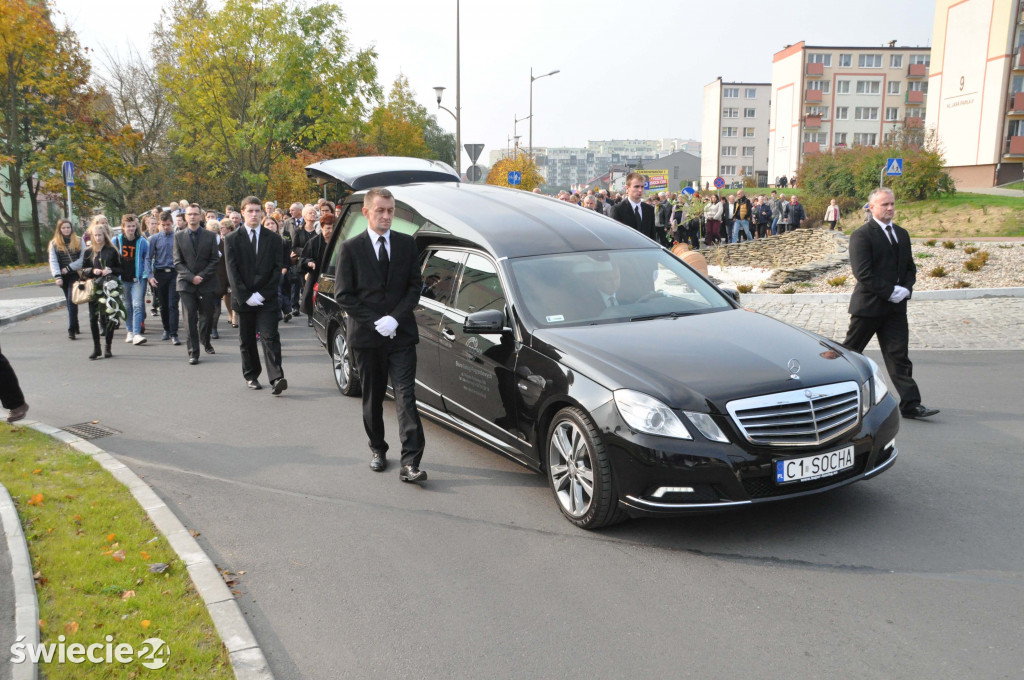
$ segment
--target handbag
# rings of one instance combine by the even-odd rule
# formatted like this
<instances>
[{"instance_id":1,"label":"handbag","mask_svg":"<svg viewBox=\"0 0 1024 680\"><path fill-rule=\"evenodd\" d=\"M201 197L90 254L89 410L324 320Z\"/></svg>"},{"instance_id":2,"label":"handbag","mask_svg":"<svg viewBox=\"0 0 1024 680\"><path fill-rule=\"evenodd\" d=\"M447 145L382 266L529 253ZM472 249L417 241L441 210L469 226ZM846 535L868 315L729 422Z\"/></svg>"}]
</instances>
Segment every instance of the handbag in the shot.
<instances>
[{"instance_id":1,"label":"handbag","mask_svg":"<svg viewBox=\"0 0 1024 680\"><path fill-rule=\"evenodd\" d=\"M71 287L71 302L77 305L81 305L89 303L93 296L94 283L93 279L85 279L73 283Z\"/></svg>"}]
</instances>

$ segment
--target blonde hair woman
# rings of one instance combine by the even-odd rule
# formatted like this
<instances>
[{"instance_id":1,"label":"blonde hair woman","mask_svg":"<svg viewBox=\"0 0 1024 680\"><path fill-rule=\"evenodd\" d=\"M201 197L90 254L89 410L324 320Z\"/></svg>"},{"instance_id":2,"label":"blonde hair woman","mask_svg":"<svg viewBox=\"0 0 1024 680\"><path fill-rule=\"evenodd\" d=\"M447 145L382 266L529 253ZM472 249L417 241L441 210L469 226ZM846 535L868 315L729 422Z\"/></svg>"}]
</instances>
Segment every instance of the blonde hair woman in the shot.
<instances>
[{"instance_id":1,"label":"blonde hair woman","mask_svg":"<svg viewBox=\"0 0 1024 680\"><path fill-rule=\"evenodd\" d=\"M112 243L109 225L103 215L94 217L87 231L90 237L90 244L83 253L80 275L84 279L121 275L121 261L119 253ZM100 333L98 304L94 301L89 301L89 319L94 348L93 352L89 357L91 361L100 357ZM116 323L108 323L103 330L105 345L104 357L108 358L112 356L111 345Z\"/></svg>"},{"instance_id":2,"label":"blonde hair woman","mask_svg":"<svg viewBox=\"0 0 1024 680\"><path fill-rule=\"evenodd\" d=\"M48 247L48 256L51 273L54 277L56 285L61 288L67 301L68 323L68 338L74 341L80 332L78 318L78 306L71 302L70 293L72 284L78 279L76 272L81 266L81 255L83 248L82 240L74 231L72 224L68 219L58 219L53 238Z\"/></svg>"}]
</instances>

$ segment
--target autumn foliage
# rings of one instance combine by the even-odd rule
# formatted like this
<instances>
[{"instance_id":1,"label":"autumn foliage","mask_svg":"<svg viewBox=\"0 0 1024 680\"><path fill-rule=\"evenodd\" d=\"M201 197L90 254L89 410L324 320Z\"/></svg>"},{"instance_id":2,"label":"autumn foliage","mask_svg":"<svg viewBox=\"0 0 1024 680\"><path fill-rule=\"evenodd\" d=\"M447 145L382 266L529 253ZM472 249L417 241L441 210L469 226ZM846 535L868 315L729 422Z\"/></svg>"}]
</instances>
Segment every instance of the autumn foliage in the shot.
<instances>
[{"instance_id":1,"label":"autumn foliage","mask_svg":"<svg viewBox=\"0 0 1024 680\"><path fill-rule=\"evenodd\" d=\"M515 188L527 191L531 191L543 184L544 180L533 158L528 153L519 153L518 155L501 159L493 165L486 179L486 184ZM517 171L521 173L521 185L508 185L508 176L511 171Z\"/></svg>"}]
</instances>

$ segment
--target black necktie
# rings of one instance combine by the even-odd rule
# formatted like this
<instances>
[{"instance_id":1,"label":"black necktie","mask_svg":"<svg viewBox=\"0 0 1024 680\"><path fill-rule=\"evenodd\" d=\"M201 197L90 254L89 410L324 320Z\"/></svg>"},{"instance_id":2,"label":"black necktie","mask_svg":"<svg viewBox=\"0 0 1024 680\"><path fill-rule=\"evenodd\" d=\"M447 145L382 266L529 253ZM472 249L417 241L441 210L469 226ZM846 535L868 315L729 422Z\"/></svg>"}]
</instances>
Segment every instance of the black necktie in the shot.
<instances>
[{"instance_id":1,"label":"black necktie","mask_svg":"<svg viewBox=\"0 0 1024 680\"><path fill-rule=\"evenodd\" d=\"M642 220L640 206L638 205L634 207L635 212L635 216L637 229L642 228Z\"/></svg>"},{"instance_id":2,"label":"black necktie","mask_svg":"<svg viewBox=\"0 0 1024 680\"><path fill-rule=\"evenodd\" d=\"M387 280L389 267L389 258L386 246L386 240L384 236L379 236L378 241L378 256L382 274L384 279Z\"/></svg>"},{"instance_id":3,"label":"black necktie","mask_svg":"<svg viewBox=\"0 0 1024 680\"><path fill-rule=\"evenodd\" d=\"M886 226L887 233L890 241L891 246L894 252L898 254L898 242L893 228L891 224Z\"/></svg>"},{"instance_id":4,"label":"black necktie","mask_svg":"<svg viewBox=\"0 0 1024 680\"><path fill-rule=\"evenodd\" d=\"M250 235L250 239L254 254L256 251L257 246L256 239L256 229L250 229L249 231Z\"/></svg>"}]
</instances>

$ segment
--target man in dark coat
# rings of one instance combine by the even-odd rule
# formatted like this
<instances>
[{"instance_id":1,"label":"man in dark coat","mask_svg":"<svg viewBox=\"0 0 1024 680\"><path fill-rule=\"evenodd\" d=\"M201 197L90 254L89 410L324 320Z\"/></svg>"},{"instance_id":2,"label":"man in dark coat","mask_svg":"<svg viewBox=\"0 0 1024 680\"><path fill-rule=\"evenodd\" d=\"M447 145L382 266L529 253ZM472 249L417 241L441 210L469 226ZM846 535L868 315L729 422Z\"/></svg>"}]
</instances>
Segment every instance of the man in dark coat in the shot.
<instances>
[{"instance_id":1,"label":"man in dark coat","mask_svg":"<svg viewBox=\"0 0 1024 680\"><path fill-rule=\"evenodd\" d=\"M216 295L218 284L216 272L220 256L216 234L202 227L200 220L201 210L197 204L191 204L185 208L186 228L174 233L173 252L174 265L177 272L176 289L185 310L188 333L186 344L189 356L189 365L198 364L201 344L207 353L216 354L210 340L213 325L214 305L220 302Z\"/></svg>"},{"instance_id":2,"label":"man in dark coat","mask_svg":"<svg viewBox=\"0 0 1024 680\"><path fill-rule=\"evenodd\" d=\"M612 217L618 221L635 229L649 238L655 239L655 218L653 206L647 204L642 201L645 182L649 181L646 176L637 172L630 172L626 178L627 199L622 201L612 210Z\"/></svg>"}]
</instances>

